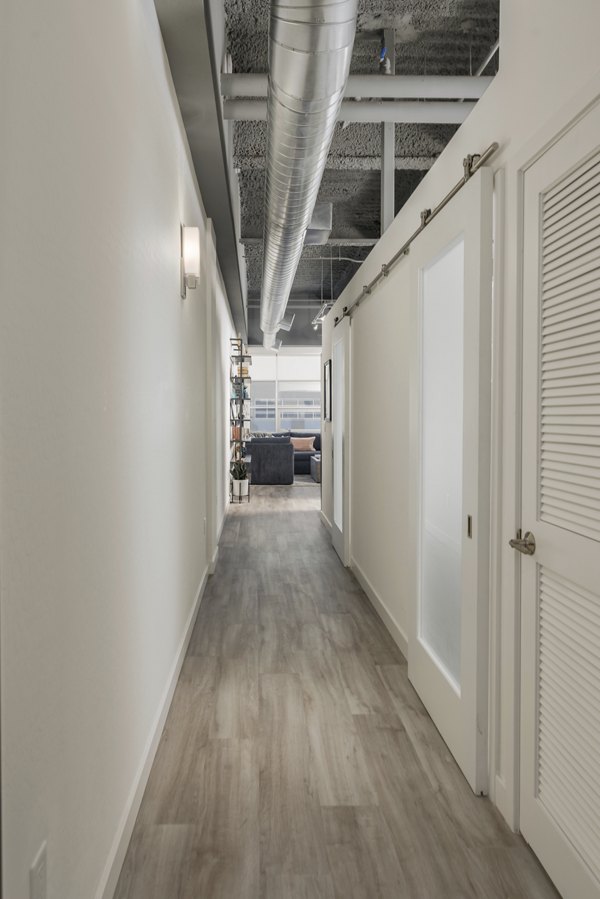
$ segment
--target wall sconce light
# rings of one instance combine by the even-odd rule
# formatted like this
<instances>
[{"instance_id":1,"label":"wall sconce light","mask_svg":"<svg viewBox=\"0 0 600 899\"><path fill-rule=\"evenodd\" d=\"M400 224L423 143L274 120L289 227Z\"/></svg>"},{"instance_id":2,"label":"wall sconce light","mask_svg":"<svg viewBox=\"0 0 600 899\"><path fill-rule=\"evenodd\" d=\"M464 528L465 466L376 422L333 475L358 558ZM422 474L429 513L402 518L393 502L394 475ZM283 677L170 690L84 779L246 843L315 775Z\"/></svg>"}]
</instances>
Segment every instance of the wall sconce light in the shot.
<instances>
[{"instance_id":1,"label":"wall sconce light","mask_svg":"<svg viewBox=\"0 0 600 899\"><path fill-rule=\"evenodd\" d=\"M185 298L187 294L187 289L195 289L198 285L200 274L200 228L193 226L189 226L181 225L181 257L180 261L181 279L181 297Z\"/></svg>"}]
</instances>

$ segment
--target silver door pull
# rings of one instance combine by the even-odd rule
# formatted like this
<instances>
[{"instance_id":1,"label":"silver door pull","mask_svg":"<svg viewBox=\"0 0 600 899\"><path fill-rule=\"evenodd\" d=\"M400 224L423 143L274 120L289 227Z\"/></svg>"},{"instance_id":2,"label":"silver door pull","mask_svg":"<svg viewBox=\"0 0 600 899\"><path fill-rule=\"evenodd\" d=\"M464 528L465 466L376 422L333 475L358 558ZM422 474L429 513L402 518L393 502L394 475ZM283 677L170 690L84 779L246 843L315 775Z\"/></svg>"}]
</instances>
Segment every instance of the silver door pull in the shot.
<instances>
[{"instance_id":1,"label":"silver door pull","mask_svg":"<svg viewBox=\"0 0 600 899\"><path fill-rule=\"evenodd\" d=\"M535 538L532 532L527 531L523 537L521 530L518 530L516 538L509 541L509 545L521 553L527 555L534 555L536 548L536 543Z\"/></svg>"}]
</instances>

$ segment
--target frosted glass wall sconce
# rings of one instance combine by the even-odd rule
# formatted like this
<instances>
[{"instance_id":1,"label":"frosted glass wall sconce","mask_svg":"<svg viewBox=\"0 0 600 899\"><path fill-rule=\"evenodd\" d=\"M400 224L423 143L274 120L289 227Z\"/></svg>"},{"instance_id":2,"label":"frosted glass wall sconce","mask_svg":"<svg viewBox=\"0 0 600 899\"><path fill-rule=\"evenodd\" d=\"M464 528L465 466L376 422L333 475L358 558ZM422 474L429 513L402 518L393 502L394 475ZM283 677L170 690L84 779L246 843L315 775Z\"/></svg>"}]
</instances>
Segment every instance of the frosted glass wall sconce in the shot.
<instances>
[{"instance_id":1,"label":"frosted glass wall sconce","mask_svg":"<svg viewBox=\"0 0 600 899\"><path fill-rule=\"evenodd\" d=\"M198 285L200 274L200 228L193 226L188 226L182 225L181 230L181 259L180 263L181 273L181 297L185 298L187 294L187 289L195 289Z\"/></svg>"}]
</instances>

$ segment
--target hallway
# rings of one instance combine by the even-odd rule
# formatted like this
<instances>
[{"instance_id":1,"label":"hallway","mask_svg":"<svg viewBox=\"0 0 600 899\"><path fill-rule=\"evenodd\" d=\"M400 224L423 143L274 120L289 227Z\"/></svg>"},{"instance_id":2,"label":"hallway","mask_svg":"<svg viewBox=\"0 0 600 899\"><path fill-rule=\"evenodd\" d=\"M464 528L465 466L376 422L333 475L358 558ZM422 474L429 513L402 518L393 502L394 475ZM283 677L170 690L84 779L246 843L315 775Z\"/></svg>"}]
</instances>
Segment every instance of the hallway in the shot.
<instances>
[{"instance_id":1,"label":"hallway","mask_svg":"<svg viewBox=\"0 0 600 899\"><path fill-rule=\"evenodd\" d=\"M408 681L406 663L350 572L339 564L319 515L319 489L315 484L285 488L254 487L250 505L232 506L226 521L216 573L209 581L118 885L116 899L363 899L544 899L558 895L521 838L511 834L489 801L474 797Z\"/></svg>"}]
</instances>

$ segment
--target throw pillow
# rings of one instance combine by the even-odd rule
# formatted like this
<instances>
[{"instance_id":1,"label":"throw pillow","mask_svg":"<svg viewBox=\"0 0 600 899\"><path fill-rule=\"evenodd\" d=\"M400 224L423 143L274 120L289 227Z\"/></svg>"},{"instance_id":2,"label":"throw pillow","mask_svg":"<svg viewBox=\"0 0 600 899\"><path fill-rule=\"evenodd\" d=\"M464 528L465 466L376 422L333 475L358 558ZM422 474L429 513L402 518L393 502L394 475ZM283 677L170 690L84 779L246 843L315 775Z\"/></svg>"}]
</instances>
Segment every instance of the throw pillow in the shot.
<instances>
[{"instance_id":1,"label":"throw pillow","mask_svg":"<svg viewBox=\"0 0 600 899\"><path fill-rule=\"evenodd\" d=\"M314 451L314 442L315 438L314 437L291 437L291 442L294 447L294 451L310 452Z\"/></svg>"}]
</instances>

